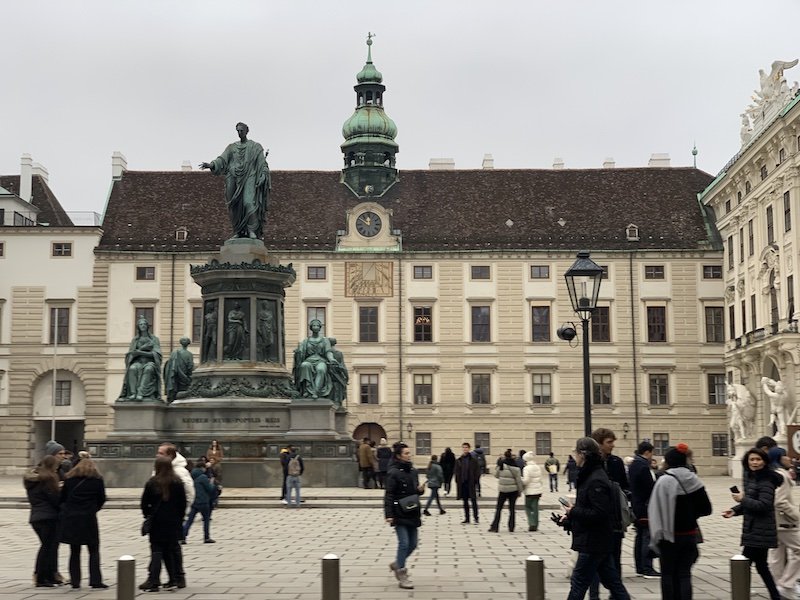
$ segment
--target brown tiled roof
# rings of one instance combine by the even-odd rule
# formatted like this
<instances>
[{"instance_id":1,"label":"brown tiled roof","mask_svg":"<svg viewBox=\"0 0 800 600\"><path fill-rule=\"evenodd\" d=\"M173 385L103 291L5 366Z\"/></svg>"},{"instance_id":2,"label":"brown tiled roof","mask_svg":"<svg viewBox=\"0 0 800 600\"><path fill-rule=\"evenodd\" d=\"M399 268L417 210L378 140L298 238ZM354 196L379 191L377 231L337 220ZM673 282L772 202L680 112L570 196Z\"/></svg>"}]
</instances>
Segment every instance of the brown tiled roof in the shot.
<instances>
[{"instance_id":1,"label":"brown tiled roof","mask_svg":"<svg viewBox=\"0 0 800 600\"><path fill-rule=\"evenodd\" d=\"M51 226L72 226L73 224L47 183L40 175L33 175L31 186L31 204L40 209L37 219L38 223L47 223ZM20 190L20 175L0 175L0 186L13 193L18 195Z\"/></svg>"},{"instance_id":2,"label":"brown tiled roof","mask_svg":"<svg viewBox=\"0 0 800 600\"><path fill-rule=\"evenodd\" d=\"M559 170L507 170L401 171L400 180L378 202L394 212L392 227L401 229L404 250L588 249L696 249L712 242L696 197L713 179L709 174L692 168L639 168L631 169ZM205 172L127 172L114 184L104 219L100 250L167 251L215 251L231 232L224 204L222 179ZM272 172L272 188L265 229L265 244L272 250L334 250L337 230L345 228L345 212L360 202L339 180L340 172L298 171ZM628 242L624 230L631 222L640 228L640 242ZM181 226L188 228L187 242L176 242L174 232Z\"/></svg>"}]
</instances>

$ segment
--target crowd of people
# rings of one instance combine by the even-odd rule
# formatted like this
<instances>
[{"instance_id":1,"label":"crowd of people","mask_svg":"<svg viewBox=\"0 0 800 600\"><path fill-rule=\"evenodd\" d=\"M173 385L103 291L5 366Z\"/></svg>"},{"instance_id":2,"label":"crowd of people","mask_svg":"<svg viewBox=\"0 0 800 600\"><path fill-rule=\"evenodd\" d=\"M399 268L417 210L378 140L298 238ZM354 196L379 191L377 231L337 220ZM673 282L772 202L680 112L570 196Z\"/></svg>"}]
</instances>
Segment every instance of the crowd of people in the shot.
<instances>
[{"instance_id":1,"label":"crowd of people","mask_svg":"<svg viewBox=\"0 0 800 600\"><path fill-rule=\"evenodd\" d=\"M35 587L50 588L68 584L74 589L81 589L81 549L86 545L88 557L89 587L95 589L109 588L103 581L100 554L100 535L97 516L106 500L104 479L88 452L70 453L60 443L50 440L45 447L45 455L37 466L25 473L23 482L30 506L29 521L40 541L33 575ZM151 552L147 579L138 587L144 592L153 592L186 587L181 545L185 543L196 515L200 512L203 522L205 543L215 543L210 536L211 512L221 492L222 448L214 440L206 455L194 463L188 462L171 443L163 443L158 448L152 477L145 483L140 505L144 520L140 533L148 536ZM68 544L70 549L68 579L61 575L58 564L58 550L61 543ZM162 585L160 579L162 562L166 569L169 581Z\"/></svg>"}]
</instances>

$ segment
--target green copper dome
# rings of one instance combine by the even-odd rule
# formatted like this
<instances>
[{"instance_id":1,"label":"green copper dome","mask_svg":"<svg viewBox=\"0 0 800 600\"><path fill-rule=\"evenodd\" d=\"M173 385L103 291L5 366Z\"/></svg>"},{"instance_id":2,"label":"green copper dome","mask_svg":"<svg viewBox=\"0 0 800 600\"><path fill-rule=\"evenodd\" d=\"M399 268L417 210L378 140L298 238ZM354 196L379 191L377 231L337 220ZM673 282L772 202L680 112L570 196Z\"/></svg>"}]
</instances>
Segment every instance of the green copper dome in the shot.
<instances>
[{"instance_id":1,"label":"green copper dome","mask_svg":"<svg viewBox=\"0 0 800 600\"><path fill-rule=\"evenodd\" d=\"M393 141L397 134L397 128L393 120L387 116L382 108L374 106L363 106L356 109L352 116L343 124L342 133L343 137L350 143L352 137L373 136L387 138Z\"/></svg>"}]
</instances>

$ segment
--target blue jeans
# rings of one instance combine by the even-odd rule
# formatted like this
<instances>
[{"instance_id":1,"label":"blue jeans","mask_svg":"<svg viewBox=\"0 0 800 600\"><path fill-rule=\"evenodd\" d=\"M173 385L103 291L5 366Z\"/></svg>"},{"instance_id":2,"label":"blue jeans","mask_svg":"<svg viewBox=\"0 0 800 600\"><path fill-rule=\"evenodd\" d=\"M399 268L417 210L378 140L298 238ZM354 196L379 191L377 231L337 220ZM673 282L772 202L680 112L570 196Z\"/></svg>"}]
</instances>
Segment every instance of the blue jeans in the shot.
<instances>
[{"instance_id":1,"label":"blue jeans","mask_svg":"<svg viewBox=\"0 0 800 600\"><path fill-rule=\"evenodd\" d=\"M210 538L210 523L211 509L210 505L201 505L197 506L193 505L188 516L183 528L183 534L185 539L188 535L190 529L198 512L202 515L204 532L204 540Z\"/></svg>"},{"instance_id":2,"label":"blue jeans","mask_svg":"<svg viewBox=\"0 0 800 600\"><path fill-rule=\"evenodd\" d=\"M398 540L398 545L396 561L397 568L401 569L405 568L407 558L411 555L416 548L418 543L418 528L405 525L396 525L395 529Z\"/></svg>"},{"instance_id":3,"label":"blue jeans","mask_svg":"<svg viewBox=\"0 0 800 600\"><path fill-rule=\"evenodd\" d=\"M301 501L301 483L300 476L296 476L288 475L286 481L286 499L288 504L292 505L292 492L294 489L295 495L295 505L299 508Z\"/></svg>"},{"instance_id":4,"label":"blue jeans","mask_svg":"<svg viewBox=\"0 0 800 600\"><path fill-rule=\"evenodd\" d=\"M630 600L630 596L621 581L620 574L615 564L612 553L588 553L580 552L575 566L572 573L570 590L567 600L583 600L586 593L595 575L599 576L600 581L611 593L614 600Z\"/></svg>"},{"instance_id":5,"label":"blue jeans","mask_svg":"<svg viewBox=\"0 0 800 600\"><path fill-rule=\"evenodd\" d=\"M429 488L430 492L427 502L425 506L425 510L428 510L432 503L435 498L439 509L441 512L442 508L440 499L438 494L439 490L438 486L433 488Z\"/></svg>"},{"instance_id":6,"label":"blue jeans","mask_svg":"<svg viewBox=\"0 0 800 600\"><path fill-rule=\"evenodd\" d=\"M650 542L650 535L648 523L639 523L635 523L636 535L634 545L634 557L637 574L646 574L653 571L653 557L649 548Z\"/></svg>"}]
</instances>

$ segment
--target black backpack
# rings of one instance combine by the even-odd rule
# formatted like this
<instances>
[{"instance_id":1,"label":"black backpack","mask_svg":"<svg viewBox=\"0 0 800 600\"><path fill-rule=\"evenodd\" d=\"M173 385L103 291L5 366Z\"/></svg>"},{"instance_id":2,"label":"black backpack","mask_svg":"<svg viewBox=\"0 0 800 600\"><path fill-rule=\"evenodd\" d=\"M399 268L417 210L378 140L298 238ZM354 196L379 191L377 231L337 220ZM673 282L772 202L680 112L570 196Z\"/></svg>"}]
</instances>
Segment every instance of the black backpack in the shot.
<instances>
[{"instance_id":1,"label":"black backpack","mask_svg":"<svg viewBox=\"0 0 800 600\"><path fill-rule=\"evenodd\" d=\"M627 529L635 520L635 516L630 506L627 496L618 483L614 481L610 481L611 487L612 511L612 532L620 534L624 534Z\"/></svg>"}]
</instances>

